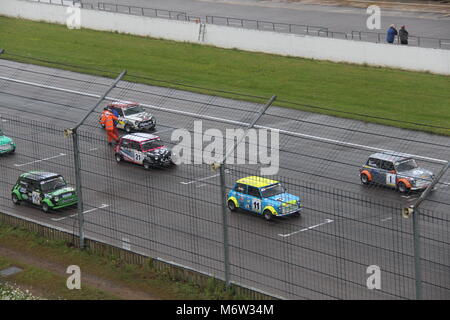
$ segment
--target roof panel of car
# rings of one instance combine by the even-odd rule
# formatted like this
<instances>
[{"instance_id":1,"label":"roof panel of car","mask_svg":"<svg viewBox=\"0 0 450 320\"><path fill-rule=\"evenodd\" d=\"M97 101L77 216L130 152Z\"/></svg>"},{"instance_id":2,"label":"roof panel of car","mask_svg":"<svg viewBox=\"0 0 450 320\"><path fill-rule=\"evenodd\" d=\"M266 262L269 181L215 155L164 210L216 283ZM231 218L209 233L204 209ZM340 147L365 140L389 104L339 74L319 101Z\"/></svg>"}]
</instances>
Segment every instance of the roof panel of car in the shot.
<instances>
[{"instance_id":1,"label":"roof panel of car","mask_svg":"<svg viewBox=\"0 0 450 320\"><path fill-rule=\"evenodd\" d=\"M132 140L133 141L142 142L150 140L159 139L159 136L153 135L154 134L142 133L130 133L132 134L128 134L122 137L124 139Z\"/></svg>"},{"instance_id":2,"label":"roof panel of car","mask_svg":"<svg viewBox=\"0 0 450 320\"><path fill-rule=\"evenodd\" d=\"M133 107L139 105L138 103L124 103L118 102L114 102L108 105L109 107L126 108Z\"/></svg>"},{"instance_id":3,"label":"roof panel of car","mask_svg":"<svg viewBox=\"0 0 450 320\"><path fill-rule=\"evenodd\" d=\"M374 158L387 161L396 162L412 158L408 155L403 153L397 152L384 152L382 153L377 153L370 155L370 158Z\"/></svg>"},{"instance_id":4,"label":"roof panel of car","mask_svg":"<svg viewBox=\"0 0 450 320\"><path fill-rule=\"evenodd\" d=\"M237 179L237 183L240 183L252 186L259 188L267 186L274 184L279 183L279 181L272 180L270 179L257 176L247 176L249 177L242 178L238 180Z\"/></svg>"},{"instance_id":5,"label":"roof panel of car","mask_svg":"<svg viewBox=\"0 0 450 320\"><path fill-rule=\"evenodd\" d=\"M59 174L49 172L35 171L31 171L22 175L22 177L37 181L40 181L55 177L59 176Z\"/></svg>"}]
</instances>

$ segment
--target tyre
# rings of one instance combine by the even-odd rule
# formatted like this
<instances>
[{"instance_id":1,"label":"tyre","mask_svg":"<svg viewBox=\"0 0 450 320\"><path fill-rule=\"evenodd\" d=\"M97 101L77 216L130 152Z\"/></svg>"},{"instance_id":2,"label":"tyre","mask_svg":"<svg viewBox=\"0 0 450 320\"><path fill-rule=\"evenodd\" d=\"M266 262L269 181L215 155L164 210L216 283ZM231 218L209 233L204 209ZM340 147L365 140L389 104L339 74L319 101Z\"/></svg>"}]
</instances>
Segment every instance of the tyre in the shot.
<instances>
[{"instance_id":1,"label":"tyre","mask_svg":"<svg viewBox=\"0 0 450 320\"><path fill-rule=\"evenodd\" d=\"M10 151L10 155L11 154L15 153L16 148L14 148Z\"/></svg>"},{"instance_id":2,"label":"tyre","mask_svg":"<svg viewBox=\"0 0 450 320\"><path fill-rule=\"evenodd\" d=\"M45 213L49 213L50 212L50 208L47 203L44 202L42 205L42 209Z\"/></svg>"},{"instance_id":3,"label":"tyre","mask_svg":"<svg viewBox=\"0 0 450 320\"><path fill-rule=\"evenodd\" d=\"M397 186L399 192L402 193L407 193L411 190L404 184L406 183L400 182L399 182Z\"/></svg>"},{"instance_id":4,"label":"tyre","mask_svg":"<svg viewBox=\"0 0 450 320\"><path fill-rule=\"evenodd\" d=\"M144 161L143 164L143 166L145 170L149 170L151 167L150 163L148 161Z\"/></svg>"},{"instance_id":5,"label":"tyre","mask_svg":"<svg viewBox=\"0 0 450 320\"><path fill-rule=\"evenodd\" d=\"M368 176L366 174L362 173L360 176L361 181L364 185L368 185L370 182Z\"/></svg>"},{"instance_id":6,"label":"tyre","mask_svg":"<svg viewBox=\"0 0 450 320\"><path fill-rule=\"evenodd\" d=\"M263 215L264 219L268 221L272 220L273 216L271 212L269 211L271 210L265 210L263 213Z\"/></svg>"},{"instance_id":7,"label":"tyre","mask_svg":"<svg viewBox=\"0 0 450 320\"><path fill-rule=\"evenodd\" d=\"M117 153L115 155L115 159L117 163L123 162L121 161L123 160L121 155Z\"/></svg>"},{"instance_id":8,"label":"tyre","mask_svg":"<svg viewBox=\"0 0 450 320\"><path fill-rule=\"evenodd\" d=\"M234 202L235 201L229 200L227 204L229 209L229 210L233 212L237 210L236 206Z\"/></svg>"},{"instance_id":9,"label":"tyre","mask_svg":"<svg viewBox=\"0 0 450 320\"><path fill-rule=\"evenodd\" d=\"M124 129L128 134L132 132L132 130L131 126L127 124L128 125L125 125Z\"/></svg>"},{"instance_id":10,"label":"tyre","mask_svg":"<svg viewBox=\"0 0 450 320\"><path fill-rule=\"evenodd\" d=\"M12 202L16 205L20 205L21 202L15 193L13 193L12 196Z\"/></svg>"}]
</instances>

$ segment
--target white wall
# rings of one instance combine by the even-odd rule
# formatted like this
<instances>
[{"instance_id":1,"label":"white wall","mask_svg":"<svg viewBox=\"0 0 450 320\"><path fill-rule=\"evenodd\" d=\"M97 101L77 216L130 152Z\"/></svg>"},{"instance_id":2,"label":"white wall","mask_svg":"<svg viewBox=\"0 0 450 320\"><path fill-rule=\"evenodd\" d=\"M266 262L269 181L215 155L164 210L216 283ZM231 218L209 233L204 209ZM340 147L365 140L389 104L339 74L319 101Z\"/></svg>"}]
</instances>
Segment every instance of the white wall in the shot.
<instances>
[{"instance_id":1,"label":"white wall","mask_svg":"<svg viewBox=\"0 0 450 320\"><path fill-rule=\"evenodd\" d=\"M414 47L335 39L288 34L207 24L203 43L224 48L235 48L243 50L333 61L391 67L417 71L427 71L440 74L450 75L450 50ZM198 43L200 25L193 22L180 21L146 17L84 9L81 9L81 27L105 31L114 31L131 34L180 41L194 42ZM66 23L67 7L17 0L0 0L0 14L8 16L64 24Z\"/></svg>"}]
</instances>

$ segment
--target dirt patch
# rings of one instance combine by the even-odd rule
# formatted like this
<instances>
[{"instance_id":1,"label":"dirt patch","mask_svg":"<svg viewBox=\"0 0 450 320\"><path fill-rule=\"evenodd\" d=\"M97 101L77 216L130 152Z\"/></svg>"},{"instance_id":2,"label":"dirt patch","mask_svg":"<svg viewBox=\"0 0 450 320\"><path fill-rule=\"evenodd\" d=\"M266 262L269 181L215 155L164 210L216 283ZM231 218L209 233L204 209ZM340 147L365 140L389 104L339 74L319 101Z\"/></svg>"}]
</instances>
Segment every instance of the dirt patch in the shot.
<instances>
[{"instance_id":1,"label":"dirt patch","mask_svg":"<svg viewBox=\"0 0 450 320\"><path fill-rule=\"evenodd\" d=\"M100 290L108 292L113 295L126 300L151 300L160 299L160 298L138 290L130 288L119 283L115 282L87 273L82 270L81 277L82 284L84 283ZM22 263L34 266L54 273L63 277L68 277L69 275L65 273L67 266L54 262L46 260L26 252L18 252L12 249L0 245L0 256ZM32 288L24 286L20 286L31 291L31 290L38 295L42 294L38 288Z\"/></svg>"}]
</instances>

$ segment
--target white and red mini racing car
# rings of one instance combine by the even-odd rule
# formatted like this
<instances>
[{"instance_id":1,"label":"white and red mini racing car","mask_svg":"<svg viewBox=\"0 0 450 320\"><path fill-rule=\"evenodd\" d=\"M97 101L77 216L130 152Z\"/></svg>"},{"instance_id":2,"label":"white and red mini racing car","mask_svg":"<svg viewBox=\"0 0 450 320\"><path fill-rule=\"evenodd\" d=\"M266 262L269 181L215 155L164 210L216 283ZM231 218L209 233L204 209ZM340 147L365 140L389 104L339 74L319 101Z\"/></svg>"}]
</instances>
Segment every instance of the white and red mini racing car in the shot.
<instances>
[{"instance_id":1,"label":"white and red mini racing car","mask_svg":"<svg viewBox=\"0 0 450 320\"><path fill-rule=\"evenodd\" d=\"M172 157L172 153L170 149L163 145L159 137L155 135L146 133L133 133L122 136L118 144L115 148L115 158L118 163L124 161L142 165L147 170L154 166L169 166L174 164Z\"/></svg>"}]
</instances>

